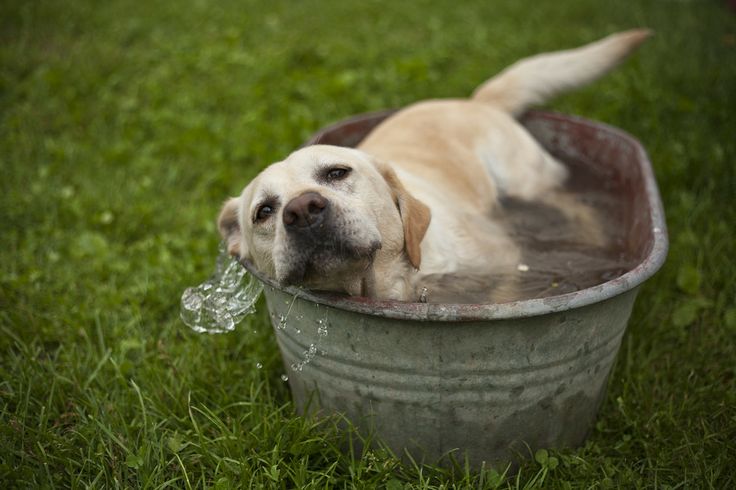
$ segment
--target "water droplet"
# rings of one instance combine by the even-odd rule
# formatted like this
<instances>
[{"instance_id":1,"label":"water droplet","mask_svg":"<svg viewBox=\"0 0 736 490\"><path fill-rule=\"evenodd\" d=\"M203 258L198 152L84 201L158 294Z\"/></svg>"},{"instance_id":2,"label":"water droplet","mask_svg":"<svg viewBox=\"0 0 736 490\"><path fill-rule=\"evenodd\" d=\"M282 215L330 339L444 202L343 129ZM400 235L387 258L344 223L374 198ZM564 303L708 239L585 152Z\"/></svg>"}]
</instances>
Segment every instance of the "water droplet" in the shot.
<instances>
[{"instance_id":1,"label":"water droplet","mask_svg":"<svg viewBox=\"0 0 736 490\"><path fill-rule=\"evenodd\" d=\"M660 233L662 231L661 228L657 227L654 227L653 230L654 233Z\"/></svg>"},{"instance_id":2,"label":"water droplet","mask_svg":"<svg viewBox=\"0 0 736 490\"><path fill-rule=\"evenodd\" d=\"M301 334L301 330L297 328L296 330L295 330L297 334Z\"/></svg>"},{"instance_id":3,"label":"water droplet","mask_svg":"<svg viewBox=\"0 0 736 490\"><path fill-rule=\"evenodd\" d=\"M257 364L256 362L256 368L258 369L262 369L263 367L262 363L258 362Z\"/></svg>"},{"instance_id":4,"label":"water droplet","mask_svg":"<svg viewBox=\"0 0 736 490\"><path fill-rule=\"evenodd\" d=\"M295 371L300 372L303 370L304 364L303 362L295 362L290 365L291 369Z\"/></svg>"},{"instance_id":5,"label":"water droplet","mask_svg":"<svg viewBox=\"0 0 736 490\"><path fill-rule=\"evenodd\" d=\"M280 377L282 381L287 382L289 378L288 377L286 374L282 374Z\"/></svg>"},{"instance_id":6,"label":"water droplet","mask_svg":"<svg viewBox=\"0 0 736 490\"><path fill-rule=\"evenodd\" d=\"M526 272L529 271L529 266L526 264L521 263L517 265L517 270L522 272Z\"/></svg>"},{"instance_id":7,"label":"water droplet","mask_svg":"<svg viewBox=\"0 0 736 490\"><path fill-rule=\"evenodd\" d=\"M322 337L324 337L328 335L328 330L326 325L320 325L317 330L318 335Z\"/></svg>"},{"instance_id":8,"label":"water droplet","mask_svg":"<svg viewBox=\"0 0 736 490\"><path fill-rule=\"evenodd\" d=\"M285 304L289 305L287 310L285 314L280 315L279 319L278 328L282 330L287 328L287 320L295 303L298 297L298 293L290 300L285 300Z\"/></svg>"}]
</instances>

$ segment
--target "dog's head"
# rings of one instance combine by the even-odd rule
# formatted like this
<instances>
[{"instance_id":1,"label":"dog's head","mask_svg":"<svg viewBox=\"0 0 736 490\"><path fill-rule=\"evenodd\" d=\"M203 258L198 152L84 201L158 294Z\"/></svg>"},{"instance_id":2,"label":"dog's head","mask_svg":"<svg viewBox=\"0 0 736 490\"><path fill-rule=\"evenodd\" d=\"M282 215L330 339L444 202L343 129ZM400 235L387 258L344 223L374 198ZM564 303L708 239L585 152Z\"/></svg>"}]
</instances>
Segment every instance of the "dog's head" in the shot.
<instances>
[{"instance_id":1,"label":"dog's head","mask_svg":"<svg viewBox=\"0 0 736 490\"><path fill-rule=\"evenodd\" d=\"M282 161L269 166L246 187L240 196L227 201L219 215L218 226L230 254L249 261L259 270L283 285L299 285L315 289L349 291L348 285L357 282L379 256L388 264L392 258L403 257L415 268L419 268L421 259L420 244L430 222L430 210L407 192L392 169L361 151L333 146L315 145L298 150Z\"/></svg>"}]
</instances>

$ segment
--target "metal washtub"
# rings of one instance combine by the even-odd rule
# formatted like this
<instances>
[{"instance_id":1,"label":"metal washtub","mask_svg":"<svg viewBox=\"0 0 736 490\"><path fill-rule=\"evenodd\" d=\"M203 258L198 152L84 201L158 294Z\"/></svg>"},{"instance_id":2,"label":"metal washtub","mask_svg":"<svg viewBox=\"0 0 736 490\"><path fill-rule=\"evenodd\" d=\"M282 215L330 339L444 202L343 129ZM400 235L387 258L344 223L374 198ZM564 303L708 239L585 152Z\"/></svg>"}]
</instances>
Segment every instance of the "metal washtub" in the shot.
<instances>
[{"instance_id":1,"label":"metal washtub","mask_svg":"<svg viewBox=\"0 0 736 490\"><path fill-rule=\"evenodd\" d=\"M620 277L597 286L558 296L499 304L435 304L391 302L308 292L291 288L282 289L247 266L265 285L264 291L297 411L327 415L338 411L365 433L371 433L400 456L409 453L414 459L430 463L447 463L449 454L461 462L466 457L473 468L510 463L540 448L576 447L582 443L592 427L640 285L660 268L666 257L668 241L660 197L646 152L635 138L615 128L576 117L534 111L523 118L525 126L556 158L604 167L621 200L625 217L625 246L639 263ZM357 116L322 130L307 142L353 146L392 111Z\"/></svg>"}]
</instances>

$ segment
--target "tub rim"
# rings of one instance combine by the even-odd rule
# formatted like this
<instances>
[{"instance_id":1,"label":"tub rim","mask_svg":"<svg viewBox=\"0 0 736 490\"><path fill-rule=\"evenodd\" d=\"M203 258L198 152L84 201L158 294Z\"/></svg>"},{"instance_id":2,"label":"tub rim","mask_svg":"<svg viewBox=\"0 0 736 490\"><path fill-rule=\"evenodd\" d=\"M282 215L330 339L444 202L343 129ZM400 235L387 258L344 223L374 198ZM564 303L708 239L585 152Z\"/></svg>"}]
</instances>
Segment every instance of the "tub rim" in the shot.
<instances>
[{"instance_id":1,"label":"tub rim","mask_svg":"<svg viewBox=\"0 0 736 490\"><path fill-rule=\"evenodd\" d=\"M515 319L568 311L604 301L634 289L655 274L664 263L668 249L667 229L660 195L656 183L652 166L647 153L640 142L630 134L614 126L577 116L545 111L530 111L521 118L525 121L544 120L583 125L612 135L632 146L642 172L648 204L653 239L650 250L636 266L619 277L595 286L560 295L493 304L419 303L388 300L376 300L365 297L350 296L334 293L313 291L291 286L282 287L256 270L252 263L245 260L241 262L246 269L266 286L321 305L357 313L393 319L423 321L449 321L462 322ZM388 116L396 110L385 110L355 115L327 126L313 135L305 145L319 143L323 135L349 124Z\"/></svg>"}]
</instances>

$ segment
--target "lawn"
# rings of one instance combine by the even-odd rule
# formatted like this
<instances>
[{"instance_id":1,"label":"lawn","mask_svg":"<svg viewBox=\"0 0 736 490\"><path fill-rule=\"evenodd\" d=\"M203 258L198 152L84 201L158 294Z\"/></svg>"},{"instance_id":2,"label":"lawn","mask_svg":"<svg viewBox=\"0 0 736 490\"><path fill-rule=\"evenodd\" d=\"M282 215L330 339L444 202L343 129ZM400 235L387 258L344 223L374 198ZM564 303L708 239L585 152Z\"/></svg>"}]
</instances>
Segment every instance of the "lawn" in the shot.
<instances>
[{"instance_id":1,"label":"lawn","mask_svg":"<svg viewBox=\"0 0 736 490\"><path fill-rule=\"evenodd\" d=\"M0 487L185 488L519 488L736 488L736 116L736 14L721 1L640 0L628 2L411 1L247 1L89 2L11 1L0 6ZM549 108L607 122L638 136L651 155L667 214L671 247L666 266L642 288L596 426L584 448L549 452L558 464L532 461L505 479L498 468L477 474L404 464L379 449L356 456L340 452L348 436L330 421L317 422L296 417L264 304L232 334L196 335L178 320L179 299L183 290L211 274L219 242L214 220L225 197L235 194L263 167L287 154L320 127L351 114L399 106L421 98L467 95L478 83L521 56L579 45L611 32L637 26L653 27L657 35L614 74L586 89L554 101Z\"/></svg>"}]
</instances>

